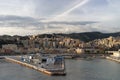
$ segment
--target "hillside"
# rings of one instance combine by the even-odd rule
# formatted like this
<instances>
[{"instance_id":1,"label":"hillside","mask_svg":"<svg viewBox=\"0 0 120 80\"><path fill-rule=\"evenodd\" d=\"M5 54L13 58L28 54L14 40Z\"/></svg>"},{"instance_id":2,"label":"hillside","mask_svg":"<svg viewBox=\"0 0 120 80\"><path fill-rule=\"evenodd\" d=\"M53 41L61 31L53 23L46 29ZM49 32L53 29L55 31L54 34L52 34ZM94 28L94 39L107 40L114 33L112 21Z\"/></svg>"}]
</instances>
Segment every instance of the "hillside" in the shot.
<instances>
[{"instance_id":1,"label":"hillside","mask_svg":"<svg viewBox=\"0 0 120 80\"><path fill-rule=\"evenodd\" d=\"M54 37L52 36L57 37L62 36L66 37L70 37L70 38L82 40L82 41L87 42L97 39L99 39L106 38L110 36L115 37L120 36L120 32L114 33L108 33L94 32L87 32L83 33L78 33L64 34L59 33L61 34L47 34L37 35L42 38L45 37Z\"/></svg>"}]
</instances>

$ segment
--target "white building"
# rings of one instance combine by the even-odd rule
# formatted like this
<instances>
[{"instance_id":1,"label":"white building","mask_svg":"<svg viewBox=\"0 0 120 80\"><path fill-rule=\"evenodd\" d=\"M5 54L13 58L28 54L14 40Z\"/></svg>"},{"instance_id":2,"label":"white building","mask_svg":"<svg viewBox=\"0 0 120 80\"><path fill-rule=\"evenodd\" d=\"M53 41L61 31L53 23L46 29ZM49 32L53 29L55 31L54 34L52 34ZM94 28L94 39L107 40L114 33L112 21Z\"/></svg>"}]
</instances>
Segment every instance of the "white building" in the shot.
<instances>
[{"instance_id":1,"label":"white building","mask_svg":"<svg viewBox=\"0 0 120 80\"><path fill-rule=\"evenodd\" d=\"M55 60L54 58L47 58L47 60L46 64L54 64Z\"/></svg>"}]
</instances>

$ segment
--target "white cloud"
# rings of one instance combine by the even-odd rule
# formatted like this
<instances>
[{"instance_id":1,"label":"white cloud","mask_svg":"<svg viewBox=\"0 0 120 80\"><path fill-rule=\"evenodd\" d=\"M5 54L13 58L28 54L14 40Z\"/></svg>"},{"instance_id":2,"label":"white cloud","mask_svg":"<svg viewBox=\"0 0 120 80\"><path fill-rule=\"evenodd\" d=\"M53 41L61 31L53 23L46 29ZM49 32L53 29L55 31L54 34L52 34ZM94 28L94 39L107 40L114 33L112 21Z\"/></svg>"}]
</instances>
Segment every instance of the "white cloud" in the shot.
<instances>
[{"instance_id":1,"label":"white cloud","mask_svg":"<svg viewBox=\"0 0 120 80\"><path fill-rule=\"evenodd\" d=\"M119 0L73 0L52 0L50 3L49 0L0 0L0 28L1 30L0 34L12 34L10 35L17 34L24 35L29 34L46 33L63 32L67 33L74 32L81 32L92 31L111 32L120 31L120 22L119 24L120 16L120 9L119 11L120 4L119 6L120 2ZM82 21L94 21L98 23L87 24L83 25L75 23L77 22L81 22ZM54 22L54 23L50 21L56 21L57 23ZM42 20L40 19L43 18ZM71 25L70 23L71 21Z\"/></svg>"},{"instance_id":2,"label":"white cloud","mask_svg":"<svg viewBox=\"0 0 120 80\"><path fill-rule=\"evenodd\" d=\"M33 2L34 1L29 0L23 1L25 0L0 0L0 15L11 15L24 16L30 16L34 15L34 10L35 6Z\"/></svg>"}]
</instances>

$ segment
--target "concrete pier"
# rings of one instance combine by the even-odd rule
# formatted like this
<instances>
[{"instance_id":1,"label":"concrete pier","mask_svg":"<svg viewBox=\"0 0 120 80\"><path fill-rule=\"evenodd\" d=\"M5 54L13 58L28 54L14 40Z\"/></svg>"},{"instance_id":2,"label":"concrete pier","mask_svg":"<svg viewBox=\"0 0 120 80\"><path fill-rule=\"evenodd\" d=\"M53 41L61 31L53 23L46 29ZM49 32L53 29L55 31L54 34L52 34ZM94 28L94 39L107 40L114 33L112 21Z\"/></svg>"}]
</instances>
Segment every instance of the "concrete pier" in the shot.
<instances>
[{"instance_id":1,"label":"concrete pier","mask_svg":"<svg viewBox=\"0 0 120 80\"><path fill-rule=\"evenodd\" d=\"M18 60L7 57L5 57L6 60L19 64L33 69L41 72L52 76L55 75L66 75L66 72L63 70L62 72L61 70L59 71L60 70L56 71L50 71L46 69L32 65L24 62L22 62ZM63 67L64 67L64 66L63 65Z\"/></svg>"},{"instance_id":2,"label":"concrete pier","mask_svg":"<svg viewBox=\"0 0 120 80\"><path fill-rule=\"evenodd\" d=\"M106 57L106 59L112 60L120 63L120 60L110 57Z\"/></svg>"}]
</instances>

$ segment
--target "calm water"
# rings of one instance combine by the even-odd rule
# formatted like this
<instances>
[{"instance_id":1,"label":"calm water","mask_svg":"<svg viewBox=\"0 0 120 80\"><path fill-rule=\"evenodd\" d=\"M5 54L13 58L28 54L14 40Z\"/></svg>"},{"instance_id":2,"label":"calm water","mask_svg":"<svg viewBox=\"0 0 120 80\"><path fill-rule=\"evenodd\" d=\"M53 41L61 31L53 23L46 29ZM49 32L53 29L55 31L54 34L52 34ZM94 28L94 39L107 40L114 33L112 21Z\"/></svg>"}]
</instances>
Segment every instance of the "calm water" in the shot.
<instances>
[{"instance_id":1,"label":"calm water","mask_svg":"<svg viewBox=\"0 0 120 80\"><path fill-rule=\"evenodd\" d=\"M49 76L36 71L19 65L17 64L12 63L4 61L5 60L0 60L0 80L120 80L120 63L115 62L103 59L96 59L94 60L89 61L81 60L66 60L67 75L65 76Z\"/></svg>"}]
</instances>

